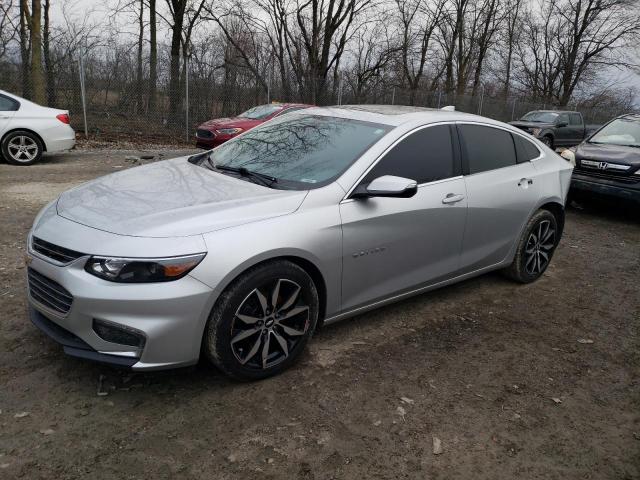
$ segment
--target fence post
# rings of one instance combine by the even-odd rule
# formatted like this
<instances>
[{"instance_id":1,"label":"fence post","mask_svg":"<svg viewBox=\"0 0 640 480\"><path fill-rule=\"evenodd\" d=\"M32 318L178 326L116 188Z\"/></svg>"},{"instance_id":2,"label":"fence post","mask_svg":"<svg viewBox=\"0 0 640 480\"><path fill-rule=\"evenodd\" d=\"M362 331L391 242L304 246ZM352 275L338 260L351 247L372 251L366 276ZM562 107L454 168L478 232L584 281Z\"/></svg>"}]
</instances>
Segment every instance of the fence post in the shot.
<instances>
[{"instance_id":1,"label":"fence post","mask_svg":"<svg viewBox=\"0 0 640 480\"><path fill-rule=\"evenodd\" d=\"M515 116L515 112L516 102L517 101L516 98L514 98L513 103L511 117L511 121L513 121Z\"/></svg>"},{"instance_id":2,"label":"fence post","mask_svg":"<svg viewBox=\"0 0 640 480\"><path fill-rule=\"evenodd\" d=\"M83 53L81 49L78 59L80 84L82 105L83 113L84 127L85 139L88 139L87 112L86 114L86 94L85 85L84 68Z\"/></svg>"},{"instance_id":3,"label":"fence post","mask_svg":"<svg viewBox=\"0 0 640 480\"><path fill-rule=\"evenodd\" d=\"M478 115L481 115L482 113L483 104L484 92L485 89L484 84L481 84L481 95L478 110Z\"/></svg>"},{"instance_id":4,"label":"fence post","mask_svg":"<svg viewBox=\"0 0 640 480\"><path fill-rule=\"evenodd\" d=\"M392 95L391 104L394 105L395 103L395 86L392 91Z\"/></svg>"},{"instance_id":5,"label":"fence post","mask_svg":"<svg viewBox=\"0 0 640 480\"><path fill-rule=\"evenodd\" d=\"M338 105L342 105L343 83L343 79L342 72L339 72L338 77Z\"/></svg>"},{"instance_id":6,"label":"fence post","mask_svg":"<svg viewBox=\"0 0 640 480\"><path fill-rule=\"evenodd\" d=\"M440 89L438 92L438 97L437 108L440 109L441 107L441 100L442 92Z\"/></svg>"},{"instance_id":7,"label":"fence post","mask_svg":"<svg viewBox=\"0 0 640 480\"><path fill-rule=\"evenodd\" d=\"M189 56L187 56L185 60L185 94L186 98L185 105L185 125L186 141L189 142L189 130L190 132L189 125Z\"/></svg>"}]
</instances>

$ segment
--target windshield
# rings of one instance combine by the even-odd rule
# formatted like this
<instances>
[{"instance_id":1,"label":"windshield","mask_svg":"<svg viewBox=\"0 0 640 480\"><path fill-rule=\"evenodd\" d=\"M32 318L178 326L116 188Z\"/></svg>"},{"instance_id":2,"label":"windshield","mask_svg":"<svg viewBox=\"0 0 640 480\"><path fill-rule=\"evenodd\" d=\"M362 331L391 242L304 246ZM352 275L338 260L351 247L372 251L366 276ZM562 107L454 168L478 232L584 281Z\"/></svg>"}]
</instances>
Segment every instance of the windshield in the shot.
<instances>
[{"instance_id":1,"label":"windshield","mask_svg":"<svg viewBox=\"0 0 640 480\"><path fill-rule=\"evenodd\" d=\"M640 121L629 118L619 118L606 125L589 139L589 143L597 143L618 145L627 146L640 147Z\"/></svg>"},{"instance_id":2,"label":"windshield","mask_svg":"<svg viewBox=\"0 0 640 480\"><path fill-rule=\"evenodd\" d=\"M523 116L521 120L538 123L554 123L557 118L559 114L558 113L550 112L534 111L528 113Z\"/></svg>"},{"instance_id":3,"label":"windshield","mask_svg":"<svg viewBox=\"0 0 640 480\"><path fill-rule=\"evenodd\" d=\"M260 105L252 108L242 113L238 117L258 120L259 119L264 119L275 113L283 109L282 105Z\"/></svg>"},{"instance_id":4,"label":"windshield","mask_svg":"<svg viewBox=\"0 0 640 480\"><path fill-rule=\"evenodd\" d=\"M306 115L287 116L267 123L223 144L211 152L209 164L219 167L241 168L277 179L277 184L269 185L275 188L306 190L325 185L339 176L368 149L385 135L392 127L384 125L343 118Z\"/></svg>"}]
</instances>

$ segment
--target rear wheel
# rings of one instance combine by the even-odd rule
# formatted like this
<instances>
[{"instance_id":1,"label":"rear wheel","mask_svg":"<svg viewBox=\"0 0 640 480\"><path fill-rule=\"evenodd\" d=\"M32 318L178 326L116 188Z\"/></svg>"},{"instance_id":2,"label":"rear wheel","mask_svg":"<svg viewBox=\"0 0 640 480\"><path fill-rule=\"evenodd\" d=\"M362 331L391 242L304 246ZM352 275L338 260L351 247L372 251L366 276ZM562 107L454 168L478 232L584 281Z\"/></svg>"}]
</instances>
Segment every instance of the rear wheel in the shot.
<instances>
[{"instance_id":1,"label":"rear wheel","mask_svg":"<svg viewBox=\"0 0 640 480\"><path fill-rule=\"evenodd\" d=\"M519 242L514 260L510 266L505 269L506 275L516 281L523 283L530 283L538 279L548 267L559 240L559 232L555 216L547 210L539 210L530 219Z\"/></svg>"},{"instance_id":2,"label":"rear wheel","mask_svg":"<svg viewBox=\"0 0 640 480\"><path fill-rule=\"evenodd\" d=\"M0 147L4 158L9 164L16 165L30 165L40 160L43 150L43 145L39 138L34 134L28 131L14 131L5 136Z\"/></svg>"},{"instance_id":3,"label":"rear wheel","mask_svg":"<svg viewBox=\"0 0 640 480\"><path fill-rule=\"evenodd\" d=\"M203 348L210 361L227 374L240 380L255 380L265 378L282 372L298 360L316 327L319 308L318 293L312 280L302 268L290 261L275 261L260 265L244 273L222 293L210 316L203 341Z\"/></svg>"}]
</instances>

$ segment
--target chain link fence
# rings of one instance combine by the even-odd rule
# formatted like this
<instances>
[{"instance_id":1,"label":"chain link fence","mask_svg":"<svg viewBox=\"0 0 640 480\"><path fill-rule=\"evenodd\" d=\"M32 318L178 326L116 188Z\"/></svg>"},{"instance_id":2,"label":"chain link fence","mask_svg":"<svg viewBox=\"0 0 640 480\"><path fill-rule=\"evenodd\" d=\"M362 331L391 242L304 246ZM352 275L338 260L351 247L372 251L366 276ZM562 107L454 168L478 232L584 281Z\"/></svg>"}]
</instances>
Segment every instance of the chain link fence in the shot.
<instances>
[{"instance_id":1,"label":"chain link fence","mask_svg":"<svg viewBox=\"0 0 640 480\"><path fill-rule=\"evenodd\" d=\"M100 61L96 58L83 57L63 63L57 70L53 85L48 85L50 106L69 110L73 127L83 137L93 140L112 142L127 141L150 143L193 144L193 136L198 125L213 118L234 116L254 106L274 101L308 103L308 93L276 81L272 74L265 86L246 69L236 65L226 64L214 69L195 63L182 63L177 99L171 102L169 95L168 61L159 62L155 96L151 91L147 75L137 76L135 65ZM446 93L441 90L420 89L411 91L383 78L379 78L365 89L359 89L347 72L329 80L325 104L351 104L358 103L411 105L436 108L452 105L459 111L477 114L503 121L516 120L529 111L557 107L522 94L503 95L483 85L476 95ZM580 111L588 124L600 124L624 112L624 107L615 105L597 106L576 103L564 108ZM20 65L14 65L13 73L3 68L0 74L0 88L21 95Z\"/></svg>"}]
</instances>

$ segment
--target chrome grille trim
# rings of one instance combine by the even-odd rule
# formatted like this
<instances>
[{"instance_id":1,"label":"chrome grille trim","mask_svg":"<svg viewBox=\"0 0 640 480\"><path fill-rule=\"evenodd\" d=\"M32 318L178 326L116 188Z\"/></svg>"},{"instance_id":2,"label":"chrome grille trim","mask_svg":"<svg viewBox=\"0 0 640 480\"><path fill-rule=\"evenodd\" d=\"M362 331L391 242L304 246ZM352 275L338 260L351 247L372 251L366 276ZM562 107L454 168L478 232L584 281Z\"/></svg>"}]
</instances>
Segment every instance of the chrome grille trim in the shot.
<instances>
[{"instance_id":1,"label":"chrome grille trim","mask_svg":"<svg viewBox=\"0 0 640 480\"><path fill-rule=\"evenodd\" d=\"M62 264L67 264L87 254L82 253L56 245L41 239L37 237L33 236L31 242L31 247L33 251L38 253L43 256Z\"/></svg>"},{"instance_id":2,"label":"chrome grille trim","mask_svg":"<svg viewBox=\"0 0 640 480\"><path fill-rule=\"evenodd\" d=\"M69 312L73 303L73 296L63 287L56 282L41 274L29 267L27 271L28 279L29 293L32 299L47 308L64 315Z\"/></svg>"}]
</instances>

